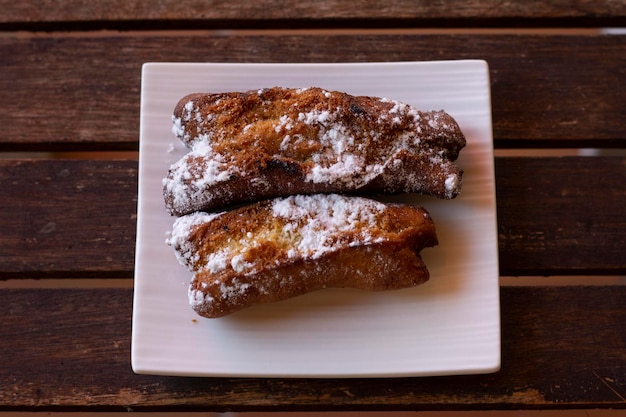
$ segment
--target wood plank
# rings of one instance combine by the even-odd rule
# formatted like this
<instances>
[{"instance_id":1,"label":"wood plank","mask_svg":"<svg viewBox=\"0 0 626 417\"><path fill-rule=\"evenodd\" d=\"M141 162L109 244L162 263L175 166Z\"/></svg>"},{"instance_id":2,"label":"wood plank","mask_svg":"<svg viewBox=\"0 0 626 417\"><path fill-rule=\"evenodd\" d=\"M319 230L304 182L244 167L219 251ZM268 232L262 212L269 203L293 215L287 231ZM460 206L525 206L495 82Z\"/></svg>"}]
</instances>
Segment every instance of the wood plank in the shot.
<instances>
[{"instance_id":1,"label":"wood plank","mask_svg":"<svg viewBox=\"0 0 626 417\"><path fill-rule=\"evenodd\" d=\"M128 276L128 272L133 270L136 221L137 187L137 161L41 160L9 161L0 159L0 199L5 210L1 221L2 238L0 242L0 277L4 279L16 276L27 278L66 276L87 277L94 274L110 277Z\"/></svg>"},{"instance_id":2,"label":"wood plank","mask_svg":"<svg viewBox=\"0 0 626 417\"><path fill-rule=\"evenodd\" d=\"M626 246L626 218L624 210L626 203L626 158L566 157L562 158L496 158L496 185L500 258L500 272L504 275L532 275L594 273L626 274L626 262L623 257Z\"/></svg>"},{"instance_id":3,"label":"wood plank","mask_svg":"<svg viewBox=\"0 0 626 417\"><path fill-rule=\"evenodd\" d=\"M534 27L561 26L592 27L619 26L626 20L626 6L623 2L607 0L547 1L503 2L496 0L450 0L442 2L417 2L409 0L388 0L382 8L379 2L371 0L302 2L290 1L264 1L248 2L241 0L205 3L187 0L178 1L164 0L148 2L115 0L82 2L78 0L59 2L52 1L24 2L0 0L0 8L4 11L0 18L0 29L14 30L120 29L207 28L310 27L342 27L457 26L497 26L501 27L530 26Z\"/></svg>"},{"instance_id":4,"label":"wood plank","mask_svg":"<svg viewBox=\"0 0 626 417\"><path fill-rule=\"evenodd\" d=\"M626 408L626 310L623 302L626 297L626 287L502 287L502 370L489 375L385 379L282 379L188 378L133 375L130 366L130 345L132 294L131 289L0 290L0 322L4 331L0 343L3 359L0 363L0 410L75 411L79 410L100 411L166 411L359 410L435 410L593 408Z\"/></svg>"},{"instance_id":5,"label":"wood plank","mask_svg":"<svg viewBox=\"0 0 626 417\"><path fill-rule=\"evenodd\" d=\"M141 65L145 62L171 61L254 62L285 62L398 61L475 58L486 59L490 65L495 143L497 147L625 147L626 119L622 116L625 100L626 56L623 52L626 36L559 36L435 35L258 36L146 36L92 37L88 38L68 37L0 38L0 56L4 57L0 71L0 124L4 127L0 135L0 151L75 150L136 150L138 139Z\"/></svg>"},{"instance_id":6,"label":"wood plank","mask_svg":"<svg viewBox=\"0 0 626 417\"><path fill-rule=\"evenodd\" d=\"M4 216L0 217L0 276L4 278L127 276L133 271L136 222L137 161L42 160L22 161L1 160L0 168L0 201L4 202ZM498 226L501 274L508 275L600 274L622 274L626 272L623 250L626 245L626 219L622 210L626 205L626 159L622 157L570 157L566 158L496 158Z\"/></svg>"}]
</instances>

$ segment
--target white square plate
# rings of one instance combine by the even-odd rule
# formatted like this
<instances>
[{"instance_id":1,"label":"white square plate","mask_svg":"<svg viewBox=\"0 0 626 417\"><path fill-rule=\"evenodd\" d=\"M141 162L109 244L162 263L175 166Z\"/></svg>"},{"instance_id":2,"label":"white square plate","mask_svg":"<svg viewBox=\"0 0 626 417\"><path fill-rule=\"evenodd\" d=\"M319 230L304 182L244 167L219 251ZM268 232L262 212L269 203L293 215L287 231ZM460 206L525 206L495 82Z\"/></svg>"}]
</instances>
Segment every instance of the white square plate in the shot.
<instances>
[{"instance_id":1,"label":"white square plate","mask_svg":"<svg viewBox=\"0 0 626 417\"><path fill-rule=\"evenodd\" d=\"M132 345L132 367L136 373L171 375L253 377L385 377L485 373L500 369L500 315L494 173L489 80L487 63L477 60L454 61L329 64L279 64L149 63L143 66L141 100L139 184ZM161 182L170 165L187 151L171 132L171 115L176 102L188 93L252 90L270 86L299 87L316 86L357 95L371 95L404 101L424 110L444 109L456 119L468 140L457 163L464 169L462 194L454 200L438 200L427 196L403 195L391 199L422 205L431 213L437 227L439 246L421 251L431 274L430 282L416 288L379 293L347 289L327 289L273 304L256 306L219 319L202 319L188 306L187 289L191 274L176 261L173 250L164 243L174 219L165 212Z\"/></svg>"}]
</instances>

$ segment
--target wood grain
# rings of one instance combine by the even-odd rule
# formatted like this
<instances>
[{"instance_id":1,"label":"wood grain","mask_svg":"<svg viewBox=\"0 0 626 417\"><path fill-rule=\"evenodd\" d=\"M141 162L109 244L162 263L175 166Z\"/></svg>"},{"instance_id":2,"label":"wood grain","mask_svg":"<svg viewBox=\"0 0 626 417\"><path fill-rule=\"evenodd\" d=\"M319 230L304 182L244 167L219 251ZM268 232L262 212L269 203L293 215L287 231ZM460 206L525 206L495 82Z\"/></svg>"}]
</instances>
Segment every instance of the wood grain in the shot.
<instances>
[{"instance_id":1,"label":"wood grain","mask_svg":"<svg viewBox=\"0 0 626 417\"><path fill-rule=\"evenodd\" d=\"M623 259L626 246L626 218L624 210L626 203L626 157L565 157L561 158L496 158L496 186L500 259L500 272L504 275L550 275L583 273L626 274L626 263Z\"/></svg>"},{"instance_id":2,"label":"wood grain","mask_svg":"<svg viewBox=\"0 0 626 417\"><path fill-rule=\"evenodd\" d=\"M149 29L198 28L253 28L352 27L477 26L569 26L586 27L620 26L626 18L626 6L622 1L610 0L543 1L505 2L497 0L453 0L434 2L417 2L409 0L386 1L382 8L380 2L371 0L357 0L346 2L331 0L313 2L281 1L262 1L248 2L241 0L222 2L181 1L165 0L147 2L114 0L86 1L82 0L42 1L35 3L0 0L0 8L4 11L0 18L0 28L11 30L130 29L145 28Z\"/></svg>"},{"instance_id":3,"label":"wood grain","mask_svg":"<svg viewBox=\"0 0 626 417\"><path fill-rule=\"evenodd\" d=\"M626 35L558 35L549 31L511 36L511 28L597 28L626 26L626 2L619 0L539 0L504 2L497 0L452 0L432 2L355 0L350 2L243 1L207 2L192 0L76 0L27 2L0 0L0 152L131 151L138 150L141 65L145 62L355 62L481 58L489 62L495 148L626 148L626 53ZM626 409L626 286L501 287L502 370L490 375L380 379L304 379L192 378L134 375L130 366L133 291L129 288L0 288L0 411L294 411L425 410ZM42 160L0 159L0 279L29 286L29 278L60 278L66 287L71 278L120 278L130 283L134 266L138 162L106 160ZM626 216L626 157L495 158L500 274L511 275L626 274ZM404 36L370 29L417 29ZM302 29L367 29L361 30L295 32ZM506 30L486 32L485 27Z\"/></svg>"},{"instance_id":4,"label":"wood grain","mask_svg":"<svg viewBox=\"0 0 626 417\"><path fill-rule=\"evenodd\" d=\"M150 35L138 37L0 38L0 54L3 58L0 74L0 108L5 109L0 114L0 151L69 150L136 150L138 138L141 72L141 63L162 61L233 62L285 62L399 61L476 58L488 60L490 69L495 146L503 147L623 147L625 139L626 123L623 113L626 96L626 54L622 53L626 36L580 36L416 35L276 36L184 36L162 37Z\"/></svg>"},{"instance_id":5,"label":"wood grain","mask_svg":"<svg viewBox=\"0 0 626 417\"><path fill-rule=\"evenodd\" d=\"M127 276L133 271L136 221L137 161L43 160L21 161L0 160L0 200L4 202L5 216L0 217L0 276L18 278L78 276L83 277L114 277ZM626 274L626 260L623 255L626 237L626 221L623 210L626 205L626 159L622 157L570 157L566 158L496 158L497 209L501 273L505 275L606 274Z\"/></svg>"},{"instance_id":6,"label":"wood grain","mask_svg":"<svg viewBox=\"0 0 626 417\"><path fill-rule=\"evenodd\" d=\"M133 269L135 240L137 191L137 161L41 160L8 161L0 159L0 199L3 205L3 215L1 221L2 239L0 239L0 277L4 279L17 276L27 278L67 276L84 277L95 274L110 277L126 276Z\"/></svg>"},{"instance_id":7,"label":"wood grain","mask_svg":"<svg viewBox=\"0 0 626 417\"><path fill-rule=\"evenodd\" d=\"M0 343L3 359L0 363L0 410L77 411L128 411L159 411L344 410L434 410L477 409L626 408L626 328L622 325L626 319L623 301L626 297L626 287L502 288L502 370L489 375L384 379L283 379L189 378L134 375L130 367L130 346L132 289L0 290L0 317L3 333Z\"/></svg>"}]
</instances>

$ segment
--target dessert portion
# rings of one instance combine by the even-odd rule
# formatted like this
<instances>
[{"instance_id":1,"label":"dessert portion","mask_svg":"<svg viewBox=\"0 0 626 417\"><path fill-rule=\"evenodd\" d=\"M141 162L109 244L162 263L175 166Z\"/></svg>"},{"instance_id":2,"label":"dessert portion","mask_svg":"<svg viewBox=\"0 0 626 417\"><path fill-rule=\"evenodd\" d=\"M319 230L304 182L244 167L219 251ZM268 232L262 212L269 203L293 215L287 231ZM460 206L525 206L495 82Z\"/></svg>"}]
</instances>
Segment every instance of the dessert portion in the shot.
<instances>
[{"instance_id":1,"label":"dessert portion","mask_svg":"<svg viewBox=\"0 0 626 417\"><path fill-rule=\"evenodd\" d=\"M454 198L461 189L462 170L453 163L467 142L455 120L443 111L420 111L409 105L385 98L358 96L315 88L295 89L275 87L255 91L208 94L198 93L183 97L175 107L173 132L191 151L171 166L163 182L165 203L169 213L178 216L198 211L216 211L235 205L255 202L263 199L299 194L332 193L357 194L423 193L446 199Z\"/></svg>"},{"instance_id":2,"label":"dessert portion","mask_svg":"<svg viewBox=\"0 0 626 417\"><path fill-rule=\"evenodd\" d=\"M445 199L455 198L461 190L462 171L454 162L467 142L456 121L444 111L421 111L407 104L384 98L351 95L312 87L300 89L275 87L253 91L209 94L195 93L182 98L174 109L172 130L190 151L171 166L162 182L166 211L177 217L168 244L172 246L180 263L194 274L189 287L189 303L199 315L209 318L222 317L252 305L279 301L327 287L354 288L376 291L412 287L428 281L429 273L419 254L423 248L438 245L435 226L425 208L410 205L382 203L362 196L375 194L422 193Z\"/></svg>"},{"instance_id":3,"label":"dessert portion","mask_svg":"<svg viewBox=\"0 0 626 417\"><path fill-rule=\"evenodd\" d=\"M385 204L367 198L330 194L288 196L263 201L220 213L197 212L177 218L171 236L166 242L174 248L179 262L194 273L189 289L190 304L199 315L211 318L220 317L255 304L278 301L327 287L350 287L377 291L411 287L428 281L429 273L420 256L421 249L437 245L437 240L434 223L425 209L411 205Z\"/></svg>"}]
</instances>

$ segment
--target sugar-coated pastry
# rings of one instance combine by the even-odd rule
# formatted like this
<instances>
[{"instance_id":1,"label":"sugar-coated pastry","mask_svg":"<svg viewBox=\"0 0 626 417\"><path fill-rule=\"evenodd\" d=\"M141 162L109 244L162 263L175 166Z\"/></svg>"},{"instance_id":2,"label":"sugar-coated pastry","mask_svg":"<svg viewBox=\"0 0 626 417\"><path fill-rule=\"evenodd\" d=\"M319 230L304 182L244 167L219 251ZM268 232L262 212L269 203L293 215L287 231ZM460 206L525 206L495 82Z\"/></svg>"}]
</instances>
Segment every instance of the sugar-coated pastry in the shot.
<instances>
[{"instance_id":1,"label":"sugar-coated pastry","mask_svg":"<svg viewBox=\"0 0 626 417\"><path fill-rule=\"evenodd\" d=\"M179 216L200 210L217 211L229 206L270 198L298 194L331 193L366 194L416 192L447 199L455 197L461 189L462 170L453 163L466 143L464 136L455 120L443 111L420 111L412 106L389 99L354 95L315 88L294 89L275 87L256 91L189 95L180 100L174 111L174 133L190 148L189 153L172 165L163 181L165 204L171 214Z\"/></svg>"},{"instance_id":2,"label":"sugar-coated pastry","mask_svg":"<svg viewBox=\"0 0 626 417\"><path fill-rule=\"evenodd\" d=\"M428 280L429 273L420 256L421 249L437 245L437 240L434 223L425 209L411 205L385 204L367 198L338 195L315 194L284 197L264 201L217 214L198 212L177 218L168 242L175 250L179 262L194 273L189 289L190 304L199 315L210 318L220 317L255 304L278 301L327 287L350 287L368 290L388 290L415 286Z\"/></svg>"}]
</instances>

